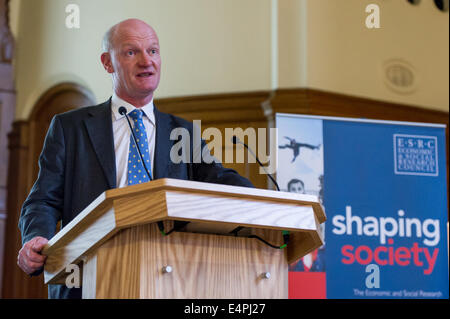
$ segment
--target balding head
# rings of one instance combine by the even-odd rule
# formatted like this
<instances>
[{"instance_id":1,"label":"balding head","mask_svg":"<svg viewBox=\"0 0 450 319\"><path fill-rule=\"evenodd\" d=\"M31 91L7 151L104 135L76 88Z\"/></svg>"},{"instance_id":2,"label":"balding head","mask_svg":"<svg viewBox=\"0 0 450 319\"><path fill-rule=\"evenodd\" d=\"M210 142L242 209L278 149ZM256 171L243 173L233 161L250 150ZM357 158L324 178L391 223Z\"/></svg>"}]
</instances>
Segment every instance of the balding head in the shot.
<instances>
[{"instance_id":1,"label":"balding head","mask_svg":"<svg viewBox=\"0 0 450 319\"><path fill-rule=\"evenodd\" d=\"M153 28L143 21L136 19L127 19L111 27L106 33L103 40L103 47L104 51L101 55L101 61L106 71L112 75L113 89L118 96L136 107L140 107L150 102L159 83L160 77L161 62L159 40Z\"/></svg>"},{"instance_id":2,"label":"balding head","mask_svg":"<svg viewBox=\"0 0 450 319\"><path fill-rule=\"evenodd\" d=\"M152 27L145 22L141 20L137 19L127 19L116 24L109 28L105 34L102 41L102 48L103 52L109 52L113 49L115 36L122 31L128 28L134 28L139 27L143 29L147 29L152 32L156 35L156 33Z\"/></svg>"}]
</instances>

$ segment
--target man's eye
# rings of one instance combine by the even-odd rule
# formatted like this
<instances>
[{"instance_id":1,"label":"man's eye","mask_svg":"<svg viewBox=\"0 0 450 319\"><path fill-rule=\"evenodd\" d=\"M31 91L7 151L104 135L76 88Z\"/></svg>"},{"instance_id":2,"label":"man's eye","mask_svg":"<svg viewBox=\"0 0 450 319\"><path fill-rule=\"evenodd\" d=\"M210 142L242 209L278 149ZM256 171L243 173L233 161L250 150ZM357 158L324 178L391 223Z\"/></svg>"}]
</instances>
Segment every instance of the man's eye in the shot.
<instances>
[{"instance_id":1,"label":"man's eye","mask_svg":"<svg viewBox=\"0 0 450 319\"><path fill-rule=\"evenodd\" d=\"M134 55L134 51L130 50L128 50L127 53L128 56L130 56Z\"/></svg>"},{"instance_id":2,"label":"man's eye","mask_svg":"<svg viewBox=\"0 0 450 319\"><path fill-rule=\"evenodd\" d=\"M151 52L152 54L156 54L157 52L157 50L156 49L152 49Z\"/></svg>"}]
</instances>

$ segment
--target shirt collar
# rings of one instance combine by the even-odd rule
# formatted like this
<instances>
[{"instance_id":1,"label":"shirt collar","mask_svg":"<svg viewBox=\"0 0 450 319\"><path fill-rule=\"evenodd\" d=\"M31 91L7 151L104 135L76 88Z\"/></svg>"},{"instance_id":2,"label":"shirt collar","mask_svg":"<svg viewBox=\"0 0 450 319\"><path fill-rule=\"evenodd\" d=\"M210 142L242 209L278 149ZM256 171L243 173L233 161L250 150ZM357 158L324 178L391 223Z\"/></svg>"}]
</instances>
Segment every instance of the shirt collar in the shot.
<instances>
[{"instance_id":1,"label":"shirt collar","mask_svg":"<svg viewBox=\"0 0 450 319\"><path fill-rule=\"evenodd\" d=\"M124 117L124 115L119 114L119 108L122 106L126 108L127 110L127 114L128 114L137 108L131 104L125 101L116 95L116 93L113 93L111 100L111 107L113 115L113 120L116 121ZM153 97L152 100L147 104L140 108L138 109L142 110L147 117L153 125L155 125L154 106L153 101Z\"/></svg>"}]
</instances>

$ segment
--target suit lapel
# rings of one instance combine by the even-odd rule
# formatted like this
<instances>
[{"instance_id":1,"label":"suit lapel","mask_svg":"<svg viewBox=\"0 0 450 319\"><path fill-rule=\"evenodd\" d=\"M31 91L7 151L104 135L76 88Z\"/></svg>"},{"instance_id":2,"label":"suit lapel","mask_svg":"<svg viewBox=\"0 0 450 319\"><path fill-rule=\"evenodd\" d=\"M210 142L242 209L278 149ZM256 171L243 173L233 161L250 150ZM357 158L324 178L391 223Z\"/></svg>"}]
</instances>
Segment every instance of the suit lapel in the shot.
<instances>
[{"instance_id":1,"label":"suit lapel","mask_svg":"<svg viewBox=\"0 0 450 319\"><path fill-rule=\"evenodd\" d=\"M153 178L156 179L168 177L168 168L171 162L170 158L170 154L171 142L170 138L171 120L169 115L161 112L155 107L154 110L156 126L155 149Z\"/></svg>"},{"instance_id":2,"label":"suit lapel","mask_svg":"<svg viewBox=\"0 0 450 319\"><path fill-rule=\"evenodd\" d=\"M115 155L111 113L111 99L101 105L97 108L89 112L89 117L84 120L85 125L96 154L109 184L110 188L116 188L116 178ZM171 119L169 115L161 112L155 106L154 110L156 126L154 166L153 179L168 178L168 170L171 163L170 157L171 139L170 141Z\"/></svg>"},{"instance_id":3,"label":"suit lapel","mask_svg":"<svg viewBox=\"0 0 450 319\"><path fill-rule=\"evenodd\" d=\"M115 159L114 140L112 127L111 104L111 99L100 105L89 112L89 116L84 121L88 134L98 159L103 169L105 175L111 189L116 187L116 174Z\"/></svg>"}]
</instances>

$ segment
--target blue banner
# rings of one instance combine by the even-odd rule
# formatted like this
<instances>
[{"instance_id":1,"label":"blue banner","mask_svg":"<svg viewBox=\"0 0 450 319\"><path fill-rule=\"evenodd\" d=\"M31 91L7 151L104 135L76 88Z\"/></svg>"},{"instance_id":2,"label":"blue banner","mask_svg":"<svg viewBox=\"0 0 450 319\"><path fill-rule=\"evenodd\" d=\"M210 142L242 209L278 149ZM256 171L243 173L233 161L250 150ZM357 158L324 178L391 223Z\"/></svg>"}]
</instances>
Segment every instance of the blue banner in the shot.
<instances>
[{"instance_id":1,"label":"blue banner","mask_svg":"<svg viewBox=\"0 0 450 319\"><path fill-rule=\"evenodd\" d=\"M325 245L306 260L317 259L321 252L323 256L320 264L325 265L321 271L325 273L326 298L449 298L447 211L447 187L445 126L439 125L308 117L278 114L276 121L278 132L278 181L288 192L296 189L287 185L291 179L302 181L304 193L317 194L322 201L328 218L325 227ZM300 261L290 267L290 297L306 296L296 292L307 275L299 265L306 262ZM318 166L324 167L321 172Z\"/></svg>"}]
</instances>

